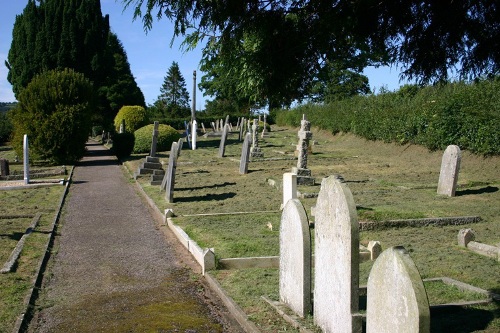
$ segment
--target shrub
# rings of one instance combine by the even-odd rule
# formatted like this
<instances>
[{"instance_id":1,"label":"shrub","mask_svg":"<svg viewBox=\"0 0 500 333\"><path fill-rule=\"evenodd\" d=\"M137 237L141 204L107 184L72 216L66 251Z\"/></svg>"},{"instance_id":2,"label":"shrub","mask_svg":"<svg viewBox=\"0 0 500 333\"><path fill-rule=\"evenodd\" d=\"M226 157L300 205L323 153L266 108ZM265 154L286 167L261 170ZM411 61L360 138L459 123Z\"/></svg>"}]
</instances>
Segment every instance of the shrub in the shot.
<instances>
[{"instance_id":1,"label":"shrub","mask_svg":"<svg viewBox=\"0 0 500 333\"><path fill-rule=\"evenodd\" d=\"M115 155L120 159L126 157L130 156L134 148L135 141L135 137L133 133L126 132L124 133L118 133L113 136L113 145L112 149Z\"/></svg>"},{"instance_id":2,"label":"shrub","mask_svg":"<svg viewBox=\"0 0 500 333\"><path fill-rule=\"evenodd\" d=\"M134 133L138 129L144 126L148 123L148 119L146 110L141 106L123 106L119 111L115 117L114 122L115 129L118 133L122 120L125 120L125 128L126 132Z\"/></svg>"},{"instance_id":3,"label":"shrub","mask_svg":"<svg viewBox=\"0 0 500 333\"><path fill-rule=\"evenodd\" d=\"M6 142L10 137L12 133L12 124L10 120L5 112L0 112L0 143Z\"/></svg>"},{"instance_id":4,"label":"shrub","mask_svg":"<svg viewBox=\"0 0 500 333\"><path fill-rule=\"evenodd\" d=\"M150 152L152 141L152 133L154 128L154 124L150 124L139 129L134 132L135 142L133 152L136 153L146 153ZM170 150L172 143L180 138L180 135L175 129L168 125L160 124L158 130L157 151L166 151Z\"/></svg>"},{"instance_id":5,"label":"shrub","mask_svg":"<svg viewBox=\"0 0 500 333\"><path fill-rule=\"evenodd\" d=\"M37 75L19 95L19 102L16 108L11 111L11 117L15 132L12 144L18 155L22 156L23 135L27 133L31 155L35 158L47 159L57 164L72 164L81 158L85 151L85 144L91 129L91 118L94 107L95 96L93 87L90 81L82 74L69 69L53 70Z\"/></svg>"}]
</instances>

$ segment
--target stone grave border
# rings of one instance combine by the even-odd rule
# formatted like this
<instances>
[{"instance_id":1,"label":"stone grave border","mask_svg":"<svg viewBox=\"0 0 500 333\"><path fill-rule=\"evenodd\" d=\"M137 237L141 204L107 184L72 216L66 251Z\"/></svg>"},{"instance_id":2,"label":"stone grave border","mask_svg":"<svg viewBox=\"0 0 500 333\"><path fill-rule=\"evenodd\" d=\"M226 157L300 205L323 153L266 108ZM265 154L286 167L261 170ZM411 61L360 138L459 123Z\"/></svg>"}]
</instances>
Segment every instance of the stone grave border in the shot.
<instances>
[{"instance_id":1,"label":"stone grave border","mask_svg":"<svg viewBox=\"0 0 500 333\"><path fill-rule=\"evenodd\" d=\"M38 224L42 214L38 213L34 215L26 216L26 218L31 218L32 220L29 227L26 230L21 238L17 243L11 254L8 259L5 263L0 270L0 274L8 273L12 271L16 263L19 258L24 245L27 238L36 228ZM8 217L0 217L0 219L8 219ZM23 217L18 217L21 218Z\"/></svg>"},{"instance_id":2,"label":"stone grave border","mask_svg":"<svg viewBox=\"0 0 500 333\"><path fill-rule=\"evenodd\" d=\"M49 250L53 243L56 233L56 229L58 226L61 213L69 188L74 170L74 165L70 171L67 182L64 184L65 188L62 194L52 222L49 229L49 236L45 244L45 252L40 261L33 279L31 282L30 290L23 300L23 312L18 316L14 326L13 333L18 332L24 332L27 324L28 317L26 316L29 312L34 302L38 295L38 290L41 285L44 270L50 257L50 252ZM25 188L30 186L23 186L20 188Z\"/></svg>"},{"instance_id":3,"label":"stone grave border","mask_svg":"<svg viewBox=\"0 0 500 333\"><path fill-rule=\"evenodd\" d=\"M66 185L69 181L70 177L67 180L63 179L46 179L38 181L31 179L29 184L21 184L22 181L16 180L18 181L6 181L2 184L0 184L0 191L15 190L30 188L48 187L53 186ZM10 186L7 184L9 183L13 184Z\"/></svg>"}]
</instances>

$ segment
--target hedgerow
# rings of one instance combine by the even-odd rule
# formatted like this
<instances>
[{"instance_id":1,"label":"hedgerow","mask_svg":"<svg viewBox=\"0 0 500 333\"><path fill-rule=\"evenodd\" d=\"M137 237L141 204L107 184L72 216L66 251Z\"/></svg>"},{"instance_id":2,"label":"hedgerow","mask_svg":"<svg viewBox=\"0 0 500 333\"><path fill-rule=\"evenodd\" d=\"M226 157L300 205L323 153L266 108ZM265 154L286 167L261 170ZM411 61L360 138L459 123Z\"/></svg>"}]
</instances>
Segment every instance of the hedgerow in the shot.
<instances>
[{"instance_id":1,"label":"hedgerow","mask_svg":"<svg viewBox=\"0 0 500 333\"><path fill-rule=\"evenodd\" d=\"M484 80L476 83L465 83L461 82L421 88L414 86L404 86L396 92L386 92L378 95L360 96L325 105L311 104L302 105L290 110L281 110L275 113L277 125L299 126L304 113L313 126L332 131L335 134L341 132L350 132L370 140L380 140L389 142L421 144L431 150L444 149L451 144L455 144L474 153L484 155L500 155L500 80Z\"/></svg>"},{"instance_id":2,"label":"hedgerow","mask_svg":"<svg viewBox=\"0 0 500 333\"><path fill-rule=\"evenodd\" d=\"M152 124L142 127L134 132L135 142L133 152L136 153L145 153L150 152L152 141L152 134L155 125ZM163 124L159 124L158 131L157 147L157 151L169 151L172 143L180 138L180 135L177 130L168 125Z\"/></svg>"}]
</instances>

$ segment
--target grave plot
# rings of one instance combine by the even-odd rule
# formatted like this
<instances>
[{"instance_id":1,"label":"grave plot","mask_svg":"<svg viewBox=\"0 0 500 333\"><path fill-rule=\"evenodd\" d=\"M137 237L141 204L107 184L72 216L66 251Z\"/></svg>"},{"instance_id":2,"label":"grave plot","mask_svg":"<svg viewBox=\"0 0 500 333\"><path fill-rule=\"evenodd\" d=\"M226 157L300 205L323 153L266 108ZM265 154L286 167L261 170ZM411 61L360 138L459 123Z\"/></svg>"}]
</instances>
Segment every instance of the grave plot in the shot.
<instances>
[{"instance_id":1,"label":"grave plot","mask_svg":"<svg viewBox=\"0 0 500 333\"><path fill-rule=\"evenodd\" d=\"M0 217L0 269L6 263L19 242L26 231L30 226L32 222L33 216L29 216L9 217Z\"/></svg>"}]
</instances>

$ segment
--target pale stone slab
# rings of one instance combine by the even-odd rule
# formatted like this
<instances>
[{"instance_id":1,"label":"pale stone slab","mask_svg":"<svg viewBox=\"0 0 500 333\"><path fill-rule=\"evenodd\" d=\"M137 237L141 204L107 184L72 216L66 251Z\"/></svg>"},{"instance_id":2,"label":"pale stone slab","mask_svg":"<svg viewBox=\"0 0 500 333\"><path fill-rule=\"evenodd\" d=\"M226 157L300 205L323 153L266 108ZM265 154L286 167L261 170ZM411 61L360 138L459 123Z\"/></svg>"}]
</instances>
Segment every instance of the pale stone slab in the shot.
<instances>
[{"instance_id":1,"label":"pale stone slab","mask_svg":"<svg viewBox=\"0 0 500 333\"><path fill-rule=\"evenodd\" d=\"M252 134L248 133L245 136L245 138L242 146L242 150L240 162L240 166L239 173L242 174L247 174L248 172L248 166L250 154L251 135Z\"/></svg>"},{"instance_id":2,"label":"pale stone slab","mask_svg":"<svg viewBox=\"0 0 500 333\"><path fill-rule=\"evenodd\" d=\"M290 199L286 204L282 213L280 228L280 260L279 283L280 301L286 304L298 315L303 317L311 312L311 238L308 219L304 208L298 199Z\"/></svg>"},{"instance_id":3,"label":"pale stone slab","mask_svg":"<svg viewBox=\"0 0 500 333\"><path fill-rule=\"evenodd\" d=\"M456 195L455 194L458 178L460 166L461 158L461 151L459 147L455 145L449 145L446 149L443 155L442 160L440 173L437 191L438 194L452 197Z\"/></svg>"},{"instance_id":4,"label":"pale stone slab","mask_svg":"<svg viewBox=\"0 0 500 333\"><path fill-rule=\"evenodd\" d=\"M197 122L198 121L194 120L192 122L192 135L191 144L192 150L196 150L197 138Z\"/></svg>"},{"instance_id":5,"label":"pale stone slab","mask_svg":"<svg viewBox=\"0 0 500 333\"><path fill-rule=\"evenodd\" d=\"M430 332L430 310L427 295L420 275L413 261L403 247L392 247L383 252L375 262L369 275L367 289L366 333L395 332L423 333Z\"/></svg>"},{"instance_id":6,"label":"pale stone slab","mask_svg":"<svg viewBox=\"0 0 500 333\"><path fill-rule=\"evenodd\" d=\"M350 189L337 177L332 176L323 179L315 210L315 258L314 299L314 321L325 332L361 332L361 318L357 315L359 303L359 230L355 204Z\"/></svg>"},{"instance_id":7,"label":"pale stone slab","mask_svg":"<svg viewBox=\"0 0 500 333\"><path fill-rule=\"evenodd\" d=\"M29 184L30 179L29 174L29 147L28 136L24 133L23 140L23 155L24 175L24 183L25 185Z\"/></svg>"},{"instance_id":8,"label":"pale stone slab","mask_svg":"<svg viewBox=\"0 0 500 333\"><path fill-rule=\"evenodd\" d=\"M282 207L283 209L288 201L288 200L297 198L297 175L293 173L284 173L283 176L283 198Z\"/></svg>"}]
</instances>

